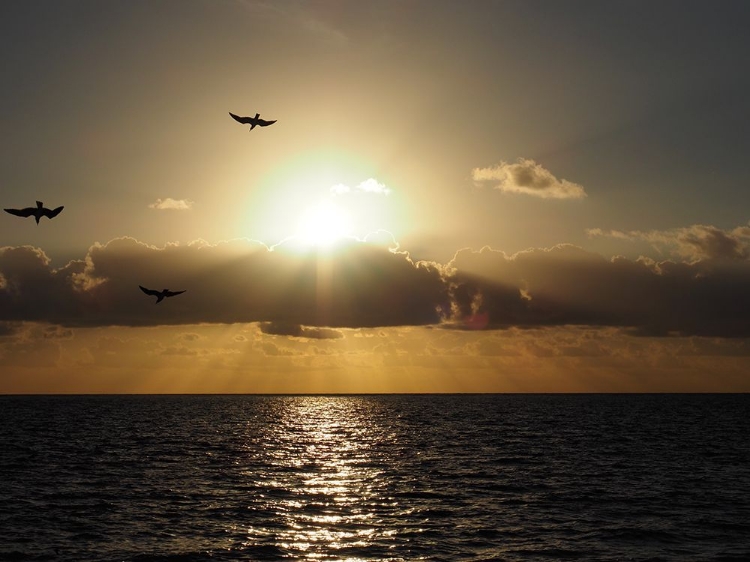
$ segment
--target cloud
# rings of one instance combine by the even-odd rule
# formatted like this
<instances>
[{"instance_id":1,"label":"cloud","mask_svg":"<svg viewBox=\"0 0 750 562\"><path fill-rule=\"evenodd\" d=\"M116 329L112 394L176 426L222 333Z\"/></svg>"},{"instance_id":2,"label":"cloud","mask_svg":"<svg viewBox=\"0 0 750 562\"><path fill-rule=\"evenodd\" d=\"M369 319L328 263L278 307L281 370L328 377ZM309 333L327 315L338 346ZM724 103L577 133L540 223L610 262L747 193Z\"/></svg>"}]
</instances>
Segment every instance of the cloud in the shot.
<instances>
[{"instance_id":1,"label":"cloud","mask_svg":"<svg viewBox=\"0 0 750 562\"><path fill-rule=\"evenodd\" d=\"M711 259L746 260L750 255L750 226L741 226L729 231L706 225L694 225L687 227L667 230L637 231L624 232L615 230L605 231L598 228L585 230L589 237L607 237L631 241L639 240L647 242L660 251L672 252L676 255L692 261Z\"/></svg>"},{"instance_id":2,"label":"cloud","mask_svg":"<svg viewBox=\"0 0 750 562\"><path fill-rule=\"evenodd\" d=\"M305 21L304 25L307 30L326 42L337 47L346 47L349 43L349 39L341 30L337 29L328 23L318 19L310 18Z\"/></svg>"},{"instance_id":3,"label":"cloud","mask_svg":"<svg viewBox=\"0 0 750 562\"><path fill-rule=\"evenodd\" d=\"M510 256L486 247L482 251L461 250L447 266L452 300L452 321L466 325L481 319L480 328L536 327L570 325L619 327L634 335L687 335L741 337L750 336L750 293L745 289L750 283L750 260L732 261L709 259L693 262L655 261L644 258L630 260L620 257L609 259L571 245L561 245L548 249L532 249Z\"/></svg>"},{"instance_id":4,"label":"cloud","mask_svg":"<svg viewBox=\"0 0 750 562\"><path fill-rule=\"evenodd\" d=\"M169 346L159 352L162 355L168 355L194 357L200 355L199 350L189 348L185 346Z\"/></svg>"},{"instance_id":5,"label":"cloud","mask_svg":"<svg viewBox=\"0 0 750 562\"><path fill-rule=\"evenodd\" d=\"M309 6L303 4L270 2L263 0L238 0L239 4L252 14L255 20L259 17L280 20L282 25L286 26L291 25L303 30L318 41L336 48L346 47L351 42L340 26L335 23L338 10L326 10L325 4Z\"/></svg>"},{"instance_id":6,"label":"cloud","mask_svg":"<svg viewBox=\"0 0 750 562\"><path fill-rule=\"evenodd\" d=\"M59 326L52 325L46 326L43 330L43 339L70 339L74 337L73 331L68 328L63 328Z\"/></svg>"},{"instance_id":7,"label":"cloud","mask_svg":"<svg viewBox=\"0 0 750 562\"><path fill-rule=\"evenodd\" d=\"M268 335L281 335L300 338L321 339L339 339L345 337L341 331L328 328L307 327L296 324L289 324L274 322L263 322L259 324L261 332Z\"/></svg>"},{"instance_id":8,"label":"cloud","mask_svg":"<svg viewBox=\"0 0 750 562\"><path fill-rule=\"evenodd\" d=\"M202 335L192 332L187 332L176 335L176 339L185 341L190 342L194 342L202 339Z\"/></svg>"},{"instance_id":9,"label":"cloud","mask_svg":"<svg viewBox=\"0 0 750 562\"><path fill-rule=\"evenodd\" d=\"M493 188L504 192L525 194L543 198L566 199L579 199L587 196L582 186L565 180L559 180L551 173L533 160L520 158L516 163L512 164L502 162L497 166L485 168L476 168L472 170L472 177L476 183L493 183Z\"/></svg>"},{"instance_id":10,"label":"cloud","mask_svg":"<svg viewBox=\"0 0 750 562\"><path fill-rule=\"evenodd\" d=\"M176 200L171 198L159 199L147 206L150 208L160 210L190 210L195 202L186 199Z\"/></svg>"},{"instance_id":11,"label":"cloud","mask_svg":"<svg viewBox=\"0 0 750 562\"><path fill-rule=\"evenodd\" d=\"M0 321L0 338L14 335L18 333L22 328L23 324L20 322L4 322Z\"/></svg>"},{"instance_id":12,"label":"cloud","mask_svg":"<svg viewBox=\"0 0 750 562\"><path fill-rule=\"evenodd\" d=\"M405 253L396 253L384 247L351 240L341 243L334 253L318 253L314 248L302 251L281 245L271 250L261 243L248 240L234 240L213 245L201 240L187 245L170 244L161 248L148 245L131 238L122 238L92 246L83 260L76 260L59 269L51 268L49 258L37 247L0 248L0 271L8 285L0 290L0 321L36 321L71 326L93 326L116 325L133 326L211 323L265 322L307 326L354 327L432 324L441 320L435 304L447 300L447 292L438 270L429 264L413 263ZM156 305L142 294L137 285L188 291Z\"/></svg>"},{"instance_id":13,"label":"cloud","mask_svg":"<svg viewBox=\"0 0 750 562\"><path fill-rule=\"evenodd\" d=\"M370 178L361 182L356 187L352 188L344 184L337 184L330 188L331 193L335 195L341 195L354 192L354 191L384 195L388 195L391 193L391 189L387 188L384 184L379 182L375 178Z\"/></svg>"},{"instance_id":14,"label":"cloud","mask_svg":"<svg viewBox=\"0 0 750 562\"><path fill-rule=\"evenodd\" d=\"M0 249L0 271L7 283L0 291L0 327L11 334L17 322L32 321L68 327L259 323L260 333L300 338L335 339L342 334L333 328L368 328L394 326L429 326L468 331L522 329L564 326L612 327L635 336L672 336L750 337L750 261L723 244L705 243L712 256L692 261L609 258L570 245L528 250L511 255L490 248L461 250L445 265L413 261L408 254L365 242L347 241L333 252L295 251L283 244L272 249L252 240L235 240L212 244L200 240L186 245L150 246L129 237L91 246L85 257L54 270L43 251L29 246ZM156 305L138 290L138 285L188 291ZM51 338L69 337L68 331L50 331ZM179 338L185 344L195 340L190 331ZM597 349L589 344L584 353L595 354Z\"/></svg>"}]
</instances>

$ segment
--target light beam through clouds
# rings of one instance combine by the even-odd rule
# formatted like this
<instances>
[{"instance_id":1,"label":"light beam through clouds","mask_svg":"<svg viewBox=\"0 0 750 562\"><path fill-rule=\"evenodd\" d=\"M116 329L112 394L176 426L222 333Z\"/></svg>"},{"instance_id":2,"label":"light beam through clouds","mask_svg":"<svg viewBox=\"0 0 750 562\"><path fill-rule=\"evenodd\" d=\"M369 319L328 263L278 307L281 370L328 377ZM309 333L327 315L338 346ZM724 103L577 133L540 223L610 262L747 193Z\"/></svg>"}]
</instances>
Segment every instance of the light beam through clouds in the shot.
<instances>
[{"instance_id":1,"label":"light beam through clouds","mask_svg":"<svg viewBox=\"0 0 750 562\"><path fill-rule=\"evenodd\" d=\"M66 211L52 223L0 219L0 383L12 391L340 391L329 375L374 391L629 390L652 378L651 390L711 389L717 368L732 373L726 388L748 389L750 253L747 95L750 74L736 71L749 65L748 2L680 4L680 25L662 25L675 15L672 3L653 3L648 19L636 3L595 3L557 9L543 2L371 2L166 1L114 3L105 11L88 2L4 3L0 23L6 81L0 106L0 183L6 202L59 201ZM236 108L280 118L269 134L240 134L226 114ZM156 307L137 285L188 290ZM691 376L676 373L699 356ZM214 373L232 372L215 385Z\"/></svg>"},{"instance_id":2,"label":"light beam through clouds","mask_svg":"<svg viewBox=\"0 0 750 562\"><path fill-rule=\"evenodd\" d=\"M412 260L409 254L380 245L344 238L323 252L313 247L303 252L281 244L271 249L258 242L243 239L211 244L200 240L187 245L150 246L128 237L91 247L85 258L55 269L44 252L31 246L0 249L0 274L5 281L0 291L0 322L38 321L65 326L149 326L174 324L264 322L265 331L305 337L302 325L323 328L356 328L386 326L433 326L462 330L546 327L571 325L621 328L635 335L734 337L750 337L750 259L727 260L723 255L692 261L608 258L569 244L543 249L532 249L511 255L485 247L482 251L460 250L448 264ZM137 289L140 283L161 287L178 286L189 290L181 299L154 307Z\"/></svg>"}]
</instances>

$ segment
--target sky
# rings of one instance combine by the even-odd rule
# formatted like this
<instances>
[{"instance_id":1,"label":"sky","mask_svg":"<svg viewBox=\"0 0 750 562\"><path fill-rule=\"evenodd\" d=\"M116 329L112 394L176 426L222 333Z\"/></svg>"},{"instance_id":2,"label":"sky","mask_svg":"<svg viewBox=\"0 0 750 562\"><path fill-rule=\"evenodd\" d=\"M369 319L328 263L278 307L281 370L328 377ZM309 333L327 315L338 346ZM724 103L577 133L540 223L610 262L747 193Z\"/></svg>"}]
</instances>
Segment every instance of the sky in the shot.
<instances>
[{"instance_id":1,"label":"sky","mask_svg":"<svg viewBox=\"0 0 750 562\"><path fill-rule=\"evenodd\" d=\"M260 1L31 1L0 4L0 48L4 54L0 109L0 207L65 207L53 220L0 215L0 393L704 392L750 392L750 194L747 155L750 151L750 38L746 31L750 7L746 2L456 1ZM157 303L137 287L187 291ZM252 129L233 120L228 112L277 122Z\"/></svg>"}]
</instances>

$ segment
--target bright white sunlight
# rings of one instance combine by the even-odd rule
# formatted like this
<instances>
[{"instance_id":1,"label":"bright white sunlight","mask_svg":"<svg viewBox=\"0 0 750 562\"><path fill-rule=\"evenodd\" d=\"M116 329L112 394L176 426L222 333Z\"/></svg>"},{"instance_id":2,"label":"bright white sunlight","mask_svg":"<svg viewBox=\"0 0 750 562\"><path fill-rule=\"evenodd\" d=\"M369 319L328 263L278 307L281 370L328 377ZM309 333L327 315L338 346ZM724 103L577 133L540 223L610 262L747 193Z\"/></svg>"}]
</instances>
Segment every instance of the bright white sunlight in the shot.
<instances>
[{"instance_id":1,"label":"bright white sunlight","mask_svg":"<svg viewBox=\"0 0 750 562\"><path fill-rule=\"evenodd\" d=\"M328 246L351 233L352 222L349 213L331 201L324 201L305 210L300 220L297 235L302 242L308 245L319 246Z\"/></svg>"}]
</instances>

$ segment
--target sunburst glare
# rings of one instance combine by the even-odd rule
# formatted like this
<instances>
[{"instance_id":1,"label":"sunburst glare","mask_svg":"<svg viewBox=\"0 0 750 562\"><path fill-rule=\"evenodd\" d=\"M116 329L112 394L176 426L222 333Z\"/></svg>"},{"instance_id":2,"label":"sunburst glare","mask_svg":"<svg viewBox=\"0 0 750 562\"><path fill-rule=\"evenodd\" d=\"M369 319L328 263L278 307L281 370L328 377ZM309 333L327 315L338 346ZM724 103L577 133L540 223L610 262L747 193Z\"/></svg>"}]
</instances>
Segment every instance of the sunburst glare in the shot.
<instances>
[{"instance_id":1,"label":"sunburst glare","mask_svg":"<svg viewBox=\"0 0 750 562\"><path fill-rule=\"evenodd\" d=\"M301 217L296 236L305 244L315 246L328 246L340 239L351 234L352 224L351 215L341 207L330 201L324 201L305 210Z\"/></svg>"}]
</instances>

